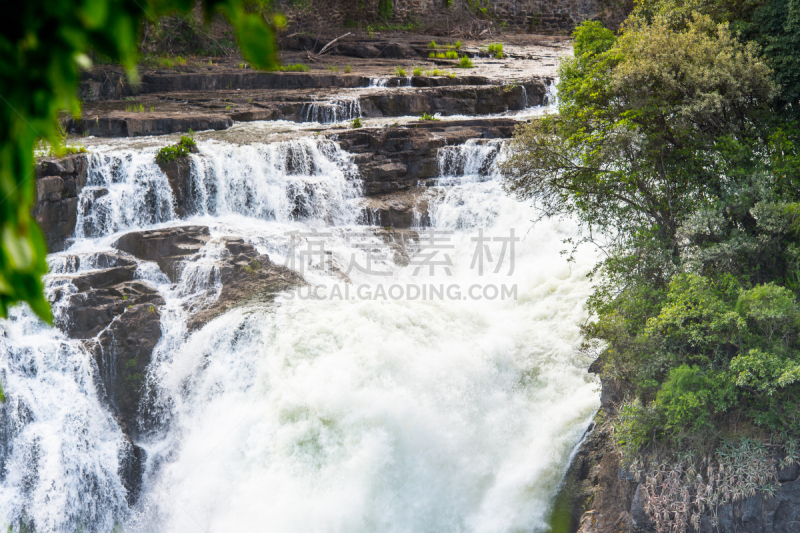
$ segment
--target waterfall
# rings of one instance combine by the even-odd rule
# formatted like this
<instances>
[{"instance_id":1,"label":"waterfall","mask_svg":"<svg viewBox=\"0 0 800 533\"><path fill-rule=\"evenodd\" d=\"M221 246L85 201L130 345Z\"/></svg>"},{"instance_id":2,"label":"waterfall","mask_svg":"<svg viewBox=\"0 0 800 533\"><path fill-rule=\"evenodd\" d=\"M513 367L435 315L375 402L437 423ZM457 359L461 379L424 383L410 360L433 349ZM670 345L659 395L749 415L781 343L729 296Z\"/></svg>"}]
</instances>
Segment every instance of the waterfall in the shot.
<instances>
[{"instance_id":1,"label":"waterfall","mask_svg":"<svg viewBox=\"0 0 800 533\"><path fill-rule=\"evenodd\" d=\"M438 150L438 158L439 180L441 184L445 181L451 182L455 180L461 183L465 179L482 181L496 174L495 163L501 146L500 142L484 142L476 140L468 140L464 145L446 146Z\"/></svg>"},{"instance_id":2,"label":"waterfall","mask_svg":"<svg viewBox=\"0 0 800 533\"><path fill-rule=\"evenodd\" d=\"M360 195L360 182L357 178L357 169L348 154L331 141L311 141L305 140L259 145L237 146L211 143L203 149L203 156L193 156L194 169L191 187L197 213L219 216L229 214L239 214L255 218L285 221L301 219L323 221L329 224L352 224L358 214L355 201Z\"/></svg>"},{"instance_id":3,"label":"waterfall","mask_svg":"<svg viewBox=\"0 0 800 533\"><path fill-rule=\"evenodd\" d=\"M333 123L352 120L361 116L361 108L359 98L339 98L325 102L316 102L304 104L301 110L301 115L305 122Z\"/></svg>"},{"instance_id":4,"label":"waterfall","mask_svg":"<svg viewBox=\"0 0 800 533\"><path fill-rule=\"evenodd\" d=\"M0 407L0 524L4 528L30 526L24 531L66 531L107 532L127 516L127 494L120 474L129 443L96 392L96 368L81 341L68 339L56 329L44 325L24 306L18 306L0 326L0 368L6 400Z\"/></svg>"},{"instance_id":5,"label":"waterfall","mask_svg":"<svg viewBox=\"0 0 800 533\"><path fill-rule=\"evenodd\" d=\"M86 185L79 196L76 238L96 237L113 233L130 228L142 227L175 219L171 189L167 178L156 163L152 152L132 151L123 151L110 154L91 154Z\"/></svg>"},{"instance_id":6,"label":"waterfall","mask_svg":"<svg viewBox=\"0 0 800 533\"><path fill-rule=\"evenodd\" d=\"M543 106L548 107L557 108L558 104L558 96L557 89L558 79L554 80L546 86L546 92L543 99Z\"/></svg>"},{"instance_id":7,"label":"waterfall","mask_svg":"<svg viewBox=\"0 0 800 533\"><path fill-rule=\"evenodd\" d=\"M572 265L559 258L563 240L577 231L569 221L544 221L531 228L534 210L503 193L496 164L505 156L500 142L475 141L439 149L439 175L429 201L430 228L450 266L430 271L396 259L404 253L413 259L428 238L423 230L405 232L357 226L361 188L353 158L333 142L309 138L246 146L203 140L187 167L185 205L180 205L167 177L153 160L153 149L108 151L91 155L86 186L80 194L77 229L71 249L50 256L46 288L61 328L77 277L132 263L135 280L164 297L160 312L161 337L151 355L138 416L150 426L133 437L111 413L98 384L102 376L86 344L38 321L25 305L14 308L9 319L0 320L0 376L8 400L0 406L0 529L15 531L168 533L242 531L442 532L544 532L551 502L571 451L597 408L596 386L577 351L590 283L586 277L596 258L589 252L578 254ZM303 298L305 286L274 298L229 309L194 330L188 325L191 314L216 302L222 291L221 259L231 256L224 239L239 237L278 264L294 265L310 285L351 291L355 298ZM158 264L108 252L121 232L199 223L209 227L208 242L169 280ZM133 445L142 450L144 478L135 504L125 481ZM391 297L394 286L456 287L458 297ZM313 264L295 246L295 233L301 233L301 247L320 241L320 260ZM377 274L351 267L374 255ZM476 251L487 253L486 273L475 270ZM514 298L493 298L492 289L514 290ZM516 234L513 269L505 243ZM481 299L466 297L473 286L482 287Z\"/></svg>"},{"instance_id":8,"label":"waterfall","mask_svg":"<svg viewBox=\"0 0 800 533\"><path fill-rule=\"evenodd\" d=\"M352 223L358 214L355 203L360 193L360 182L350 156L331 141L296 140L275 143L240 146L210 142L201 144L202 155L193 155L186 210L188 214L220 216L235 214L267 220L285 221L303 219L332 224ZM108 235L122 231L175 220L174 197L168 178L154 161L152 152L122 152L105 155L91 155L87 185L80 194L76 238L80 239Z\"/></svg>"},{"instance_id":9,"label":"waterfall","mask_svg":"<svg viewBox=\"0 0 800 533\"><path fill-rule=\"evenodd\" d=\"M372 88L384 88L388 86L389 79L387 78L370 78L370 81L368 86Z\"/></svg>"}]
</instances>

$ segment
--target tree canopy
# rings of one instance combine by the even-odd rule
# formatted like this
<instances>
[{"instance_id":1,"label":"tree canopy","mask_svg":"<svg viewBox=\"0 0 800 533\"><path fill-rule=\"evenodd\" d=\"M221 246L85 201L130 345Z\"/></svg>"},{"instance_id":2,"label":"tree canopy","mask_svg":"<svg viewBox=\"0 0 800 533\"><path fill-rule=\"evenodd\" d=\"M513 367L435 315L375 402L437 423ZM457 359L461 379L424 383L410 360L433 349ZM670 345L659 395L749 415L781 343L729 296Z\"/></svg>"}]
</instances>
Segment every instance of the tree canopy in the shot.
<instances>
[{"instance_id":1,"label":"tree canopy","mask_svg":"<svg viewBox=\"0 0 800 533\"><path fill-rule=\"evenodd\" d=\"M586 22L575 30L574 57L561 62L559 86L559 112L518 128L503 167L508 191L536 203L544 215L569 215L583 223L585 239L602 246L607 255L594 274L601 274L589 304L595 318L583 328L588 345L597 347L606 378L618 382L626 397L617 433L618 442L632 452L657 444L714 446L732 419L743 420L765 431L780 431L787 438L800 436L800 319L798 297L800 290L800 171L798 149L800 138L791 91L787 91L785 63L769 46L787 46L782 25L773 35L745 33L766 7L716 2L653 1L640 3L618 35L596 22ZM795 47L790 63L800 55Z\"/></svg>"}]
</instances>

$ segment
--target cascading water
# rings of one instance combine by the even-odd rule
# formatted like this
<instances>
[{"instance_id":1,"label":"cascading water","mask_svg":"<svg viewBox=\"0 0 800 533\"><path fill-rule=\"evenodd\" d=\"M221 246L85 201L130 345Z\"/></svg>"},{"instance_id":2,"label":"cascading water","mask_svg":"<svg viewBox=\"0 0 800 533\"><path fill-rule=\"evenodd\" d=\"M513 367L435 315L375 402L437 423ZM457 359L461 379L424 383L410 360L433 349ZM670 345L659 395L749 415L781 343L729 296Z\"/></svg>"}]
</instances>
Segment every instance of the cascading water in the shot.
<instances>
[{"instance_id":1,"label":"cascading water","mask_svg":"<svg viewBox=\"0 0 800 533\"><path fill-rule=\"evenodd\" d=\"M188 185L187 203L184 207L188 214L213 216L240 215L265 220L289 221L303 219L309 223L340 224L353 223L353 206L360 194L360 183L357 177L357 169L347 154L331 141L296 140L276 143L239 146L212 142L202 143L202 154L192 156L192 172ZM109 155L93 155L90 161L89 180L80 195L76 238L96 237L175 220L174 198L168 179L154 161L152 152L120 152Z\"/></svg>"},{"instance_id":2,"label":"cascading water","mask_svg":"<svg viewBox=\"0 0 800 533\"><path fill-rule=\"evenodd\" d=\"M359 98L340 99L342 98L323 102L316 102L305 104L301 110L301 114L306 122L333 123L352 120L361 116L361 108Z\"/></svg>"},{"instance_id":3,"label":"cascading water","mask_svg":"<svg viewBox=\"0 0 800 533\"><path fill-rule=\"evenodd\" d=\"M246 147L206 141L192 158L187 221L211 227L210 241L172 284L154 263L139 261L135 277L164 296L160 340L153 353L146 382L152 427L135 442L147 452L145 475L138 503L130 506L121 473L128 440L96 392L96 369L82 344L36 321L23 306L2 324L0 367L8 400L0 409L0 428L0 525L19 532L25 523L37 530L107 532L253 531L432 532L545 531L547 513L569 455L597 405L595 387L576 352L593 256L580 254L572 266L558 259L562 239L576 231L568 222L543 221L531 229L532 209L502 192L495 163L503 157L500 143L473 142L439 150L440 175L429 210L434 248L448 260L434 269L382 259L372 272L347 267L387 244L380 228L356 227L360 186L350 157L331 142L305 140ZM105 268L101 254L122 231L181 224L169 183L147 151L93 155L89 185L83 192L76 242L69 251L51 256L50 292L70 290L69 275L80 269ZM282 294L273 305L255 304L230 310L194 332L187 327L188 315L219 297L219 265L225 235L242 236L277 263L302 264L307 282L326 286L329 297L306 298L302 290ZM326 271L309 268L288 233L302 232L307 243L324 233ZM455 286L441 297L392 297L393 286ZM423 251L426 232L399 233ZM361 290L349 298L334 298L334 286ZM491 297L493 289L513 289L516 298ZM477 272L476 252L486 253L486 272ZM508 236L516 245L512 267Z\"/></svg>"},{"instance_id":4,"label":"cascading water","mask_svg":"<svg viewBox=\"0 0 800 533\"><path fill-rule=\"evenodd\" d=\"M558 94L557 90L558 78L550 83L546 87L546 93L543 99L543 106L545 107L554 108L558 106Z\"/></svg>"}]
</instances>

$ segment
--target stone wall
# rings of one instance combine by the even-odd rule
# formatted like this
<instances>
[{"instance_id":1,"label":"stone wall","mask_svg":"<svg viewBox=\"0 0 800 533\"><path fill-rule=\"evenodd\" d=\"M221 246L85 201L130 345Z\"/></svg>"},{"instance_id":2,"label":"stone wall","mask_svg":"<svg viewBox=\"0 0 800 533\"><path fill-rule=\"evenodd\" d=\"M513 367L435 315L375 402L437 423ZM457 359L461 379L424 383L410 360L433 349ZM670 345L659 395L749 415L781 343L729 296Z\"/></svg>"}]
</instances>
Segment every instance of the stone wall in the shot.
<instances>
[{"instance_id":1,"label":"stone wall","mask_svg":"<svg viewBox=\"0 0 800 533\"><path fill-rule=\"evenodd\" d=\"M435 25L435 21L461 16L486 8L483 18L506 23L509 29L534 33L569 33L576 25L585 20L595 18L608 19L611 2L607 0L449 0L392 0L392 14L389 22L402 24L412 20L421 23L423 27ZM281 8L297 26L344 27L349 21L376 22L379 11L379 0L283 0Z\"/></svg>"}]
</instances>

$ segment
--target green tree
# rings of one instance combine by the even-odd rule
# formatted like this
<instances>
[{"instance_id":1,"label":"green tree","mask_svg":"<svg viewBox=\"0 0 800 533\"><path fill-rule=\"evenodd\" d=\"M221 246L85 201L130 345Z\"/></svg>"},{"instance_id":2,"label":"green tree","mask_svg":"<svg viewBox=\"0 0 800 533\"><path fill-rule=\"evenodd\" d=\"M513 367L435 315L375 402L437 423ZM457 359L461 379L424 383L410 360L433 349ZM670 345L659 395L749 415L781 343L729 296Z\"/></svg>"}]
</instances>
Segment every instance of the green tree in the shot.
<instances>
[{"instance_id":1,"label":"green tree","mask_svg":"<svg viewBox=\"0 0 800 533\"><path fill-rule=\"evenodd\" d=\"M673 31L661 18L650 24L633 20L624 34L613 41L608 31L599 31L596 23L584 23L575 33L576 57L561 64L559 113L520 129L511 144L511 156L504 166L507 188L519 197L535 199L547 215L572 213L587 225L624 232L632 237L650 231L667 246L673 244L682 218L704 203L709 192L719 187L720 141L725 135L742 144L760 136L761 117L777 90L769 67L758 57L756 45L741 44L724 25L714 25L707 17L698 17L685 31Z\"/></svg>"},{"instance_id":2,"label":"green tree","mask_svg":"<svg viewBox=\"0 0 800 533\"><path fill-rule=\"evenodd\" d=\"M533 200L544 216L571 215L583 224L585 238L601 246L606 256L594 272L602 274L588 305L596 318L582 328L588 344L597 348L606 379L614 380L628 400L617 415L619 442L629 452L656 442L708 444L726 431L726 420L745 420L757 426L800 436L800 357L798 297L800 290L800 131L791 119L765 49L730 28L741 12L751 16L758 6L709 1L661 0L641 3L618 36L594 22L583 23L575 32L574 56L560 66L559 113L518 128L503 167L506 188L520 198Z\"/></svg>"},{"instance_id":3,"label":"green tree","mask_svg":"<svg viewBox=\"0 0 800 533\"><path fill-rule=\"evenodd\" d=\"M0 24L0 177L0 230L2 241L0 249L0 316L6 316L9 306L21 301L26 301L43 320L51 321L49 306L43 294L42 277L46 272L46 251L44 237L30 215L34 200L34 146L40 139L59 147L60 137L57 123L59 112L66 111L80 115L80 103L77 97L80 70L92 66L87 52L96 51L123 65L132 80L136 80L137 44L141 22L173 13L188 13L193 7L193 0L33 0L16 4ZM273 68L277 65L274 26L283 23L279 16L266 22L255 3L242 0L204 0L202 4L207 19L217 13L223 14L235 29L241 51L250 63L259 68Z\"/></svg>"}]
</instances>

